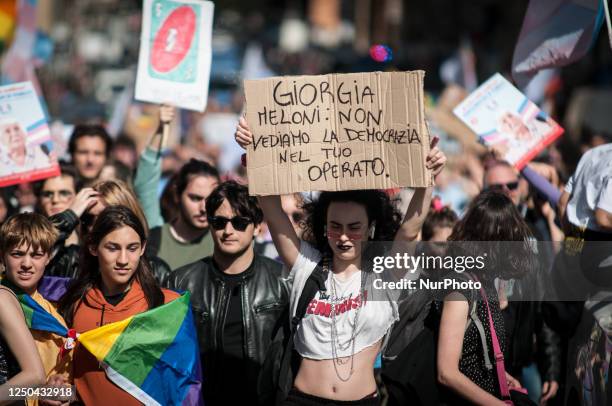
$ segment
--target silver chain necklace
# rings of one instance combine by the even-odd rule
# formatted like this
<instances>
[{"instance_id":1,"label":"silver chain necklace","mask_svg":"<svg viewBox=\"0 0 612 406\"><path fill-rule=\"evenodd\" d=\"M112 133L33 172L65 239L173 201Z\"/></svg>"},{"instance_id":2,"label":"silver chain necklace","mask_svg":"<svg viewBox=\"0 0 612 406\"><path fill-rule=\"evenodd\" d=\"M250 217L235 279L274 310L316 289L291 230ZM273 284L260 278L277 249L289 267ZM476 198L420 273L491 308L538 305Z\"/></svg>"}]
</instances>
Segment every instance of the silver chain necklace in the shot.
<instances>
[{"instance_id":1,"label":"silver chain necklace","mask_svg":"<svg viewBox=\"0 0 612 406\"><path fill-rule=\"evenodd\" d=\"M344 344L340 342L337 329L336 310L336 305L341 303L337 296L336 283L334 277L333 272L329 273L331 280L331 286L332 294L330 299L331 305L331 344L334 369L337 376L342 382L347 382L352 376L354 372L354 361L357 325L361 308L364 306L364 296L365 280L363 271L360 276L361 281L358 296L360 299L360 306L356 309L353 324L351 336ZM341 351L345 351L351 346L350 365L350 371L346 378L341 376L337 365L344 365L348 361L343 361L338 355L338 347ZM324 271L328 271L328 262L327 258L324 262Z\"/></svg>"}]
</instances>

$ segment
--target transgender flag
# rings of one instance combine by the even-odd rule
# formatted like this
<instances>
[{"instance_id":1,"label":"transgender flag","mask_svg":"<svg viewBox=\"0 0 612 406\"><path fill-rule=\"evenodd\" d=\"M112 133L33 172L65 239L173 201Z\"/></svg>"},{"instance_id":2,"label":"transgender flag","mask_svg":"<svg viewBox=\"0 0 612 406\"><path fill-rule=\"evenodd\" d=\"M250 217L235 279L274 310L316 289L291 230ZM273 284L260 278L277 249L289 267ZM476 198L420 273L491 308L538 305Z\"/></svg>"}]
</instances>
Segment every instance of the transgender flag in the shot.
<instances>
[{"instance_id":1,"label":"transgender flag","mask_svg":"<svg viewBox=\"0 0 612 406\"><path fill-rule=\"evenodd\" d=\"M512 68L512 76L520 88L524 87L539 70L548 68L565 66L578 60L587 53L595 41L604 19L604 7L603 0L530 0L513 57Z\"/></svg>"}]
</instances>

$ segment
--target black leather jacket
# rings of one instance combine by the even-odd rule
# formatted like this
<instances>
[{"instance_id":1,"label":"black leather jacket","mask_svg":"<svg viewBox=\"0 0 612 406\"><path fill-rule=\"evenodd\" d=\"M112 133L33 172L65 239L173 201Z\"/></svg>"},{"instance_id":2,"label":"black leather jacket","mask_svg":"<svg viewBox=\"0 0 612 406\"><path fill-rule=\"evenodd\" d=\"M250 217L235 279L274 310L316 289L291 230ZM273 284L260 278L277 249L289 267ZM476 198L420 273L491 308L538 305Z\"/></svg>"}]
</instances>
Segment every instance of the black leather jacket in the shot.
<instances>
[{"instance_id":1,"label":"black leather jacket","mask_svg":"<svg viewBox=\"0 0 612 406\"><path fill-rule=\"evenodd\" d=\"M282 265L270 259L256 254L250 267L244 272L240 285L242 301L242 312L245 341L243 351L247 359L246 366L247 383L235 383L239 385L256 386L259 372L275 333L289 322L288 311L290 291L289 282L282 277ZM204 393L211 393L206 387L214 389L217 384L219 365L218 355L223 348L223 331L231 294L222 277L222 272L217 268L211 256L180 268L173 272L162 285L175 291L191 291L191 299L198 336L204 373Z\"/></svg>"},{"instance_id":2,"label":"black leather jacket","mask_svg":"<svg viewBox=\"0 0 612 406\"><path fill-rule=\"evenodd\" d=\"M64 246L65 241L76 228L79 223L79 219L75 213L71 210L65 210L65 211L49 217L51 221L59 232L59 236L55 246L55 253L51 261L45 269L45 275L52 276L75 278L79 271L79 264L81 247L77 245ZM151 270L158 281L159 282L167 276L171 271L169 265L164 261L158 257L145 255Z\"/></svg>"}]
</instances>

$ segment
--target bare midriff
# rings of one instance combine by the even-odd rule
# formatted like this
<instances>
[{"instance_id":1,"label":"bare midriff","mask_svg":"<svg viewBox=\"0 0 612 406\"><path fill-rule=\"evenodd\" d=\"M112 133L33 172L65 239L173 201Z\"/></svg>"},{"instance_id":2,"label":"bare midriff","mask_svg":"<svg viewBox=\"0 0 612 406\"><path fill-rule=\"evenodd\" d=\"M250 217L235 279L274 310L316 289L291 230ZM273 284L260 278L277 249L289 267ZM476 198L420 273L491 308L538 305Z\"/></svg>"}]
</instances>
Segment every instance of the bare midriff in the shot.
<instances>
[{"instance_id":1,"label":"bare midriff","mask_svg":"<svg viewBox=\"0 0 612 406\"><path fill-rule=\"evenodd\" d=\"M340 379L338 373L343 380L349 376L351 368L351 357L340 358L341 364L337 363L334 369L334 359L318 360L303 358L296 378L294 382L295 388L304 393L332 400L357 400L365 398L375 392L377 388L374 376L374 364L381 345L381 340L375 344L367 347L358 353L354 355L352 376L345 382Z\"/></svg>"}]
</instances>

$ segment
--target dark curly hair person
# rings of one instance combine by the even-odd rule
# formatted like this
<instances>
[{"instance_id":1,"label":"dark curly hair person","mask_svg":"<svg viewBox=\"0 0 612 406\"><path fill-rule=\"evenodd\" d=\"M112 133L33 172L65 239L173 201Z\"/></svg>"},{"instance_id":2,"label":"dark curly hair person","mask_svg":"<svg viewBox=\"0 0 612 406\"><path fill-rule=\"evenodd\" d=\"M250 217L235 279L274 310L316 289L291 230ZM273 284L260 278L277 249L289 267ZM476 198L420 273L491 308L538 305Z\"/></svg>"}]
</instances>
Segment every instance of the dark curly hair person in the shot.
<instances>
[{"instance_id":1,"label":"dark curly hair person","mask_svg":"<svg viewBox=\"0 0 612 406\"><path fill-rule=\"evenodd\" d=\"M303 238L312 243L322 254L332 255L332 250L328 242L326 230L327 217L329 208L332 203L354 203L364 207L368 218L368 228L371 232L369 239L375 241L393 241L402 223L402 216L387 193L379 190L360 190L357 191L322 192L316 200L304 204L305 219L303 223L304 231Z\"/></svg>"},{"instance_id":2,"label":"dark curly hair person","mask_svg":"<svg viewBox=\"0 0 612 406\"><path fill-rule=\"evenodd\" d=\"M304 240L299 239L289 219L282 209L280 196L263 196L259 200L274 243L293 280L290 302L290 316L295 316L299 300L307 280L316 269L326 269L325 291L318 291L310 303L305 315L297 325L294 338L295 348L301 358L298 371L284 405L344 404L379 405L381 401L374 376L374 364L385 336L398 317L397 302L392 300L371 300L372 293L366 282L369 274L363 255L371 240L402 242L416 241L430 204L432 188L416 188L403 220L388 196L382 191L368 190L333 192L323 192L316 201L306 204L304 208L306 213ZM433 141L424 163L434 177L443 169L446 158ZM252 142L252 134L243 118L236 132L236 140L243 147Z\"/></svg>"}]
</instances>

